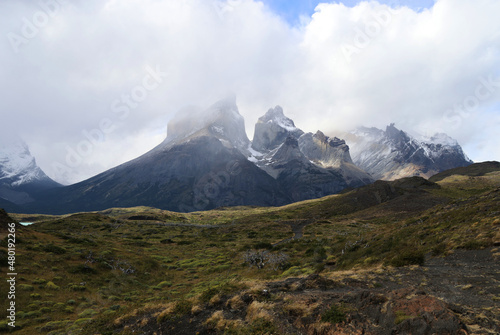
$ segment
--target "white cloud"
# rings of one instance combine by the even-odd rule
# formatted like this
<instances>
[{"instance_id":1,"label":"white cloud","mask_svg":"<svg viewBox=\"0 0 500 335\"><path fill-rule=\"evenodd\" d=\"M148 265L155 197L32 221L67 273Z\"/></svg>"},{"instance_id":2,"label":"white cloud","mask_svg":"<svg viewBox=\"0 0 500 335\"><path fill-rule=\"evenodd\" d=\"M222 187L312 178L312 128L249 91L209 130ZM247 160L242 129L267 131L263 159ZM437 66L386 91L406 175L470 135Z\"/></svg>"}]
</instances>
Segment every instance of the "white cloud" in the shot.
<instances>
[{"instance_id":1,"label":"white cloud","mask_svg":"<svg viewBox=\"0 0 500 335\"><path fill-rule=\"evenodd\" d=\"M500 86L486 99L481 99L478 106L466 114L457 112L455 105L464 103L475 91L481 80L490 76L500 79L499 63L500 57L500 3L496 0L438 0L432 9L417 12L405 7L393 8L374 2L364 2L351 8L338 4L320 4L312 18L301 27L292 27L261 3L250 0L209 1L203 0L174 0L80 1L44 0L43 3L61 3L44 25L15 52L7 37L10 32L22 36L23 25L45 9L32 1L3 1L0 5L0 69L0 110L2 122L19 131L30 144L38 162L49 175L60 181L75 181L90 176L143 153L159 142L169 118L182 106L190 104L209 105L230 90L237 92L240 112L244 115L250 135L257 118L274 105L280 104L297 125L307 131L324 130L332 134L359 125L383 127L392 121L405 130L429 133L444 131L458 139L473 159L500 159L495 137L479 137L478 133L495 135L498 130L498 122L488 122L499 116ZM164 81L122 119L113 112L112 103L142 84L147 66L160 68L168 73ZM83 132L98 129L105 118L115 127L84 159L64 176L58 175L53 163L65 163L69 148L75 149L86 138Z\"/></svg>"}]
</instances>

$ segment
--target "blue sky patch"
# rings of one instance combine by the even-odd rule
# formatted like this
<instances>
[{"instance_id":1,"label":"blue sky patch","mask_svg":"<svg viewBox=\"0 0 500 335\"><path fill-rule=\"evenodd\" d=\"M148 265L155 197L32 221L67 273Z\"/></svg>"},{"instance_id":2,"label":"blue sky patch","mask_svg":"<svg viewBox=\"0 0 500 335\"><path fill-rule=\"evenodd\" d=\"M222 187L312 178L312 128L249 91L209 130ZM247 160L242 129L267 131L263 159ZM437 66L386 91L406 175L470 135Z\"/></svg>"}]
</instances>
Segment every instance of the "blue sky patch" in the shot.
<instances>
[{"instance_id":1,"label":"blue sky patch","mask_svg":"<svg viewBox=\"0 0 500 335\"><path fill-rule=\"evenodd\" d=\"M276 13L285 19L285 20L292 25L299 24L301 15L309 17L314 13L314 10L319 3L342 3L349 7L353 7L363 1L357 0L325 1L310 0L260 0L272 9ZM387 4L395 7L402 6L407 6L417 11L427 8L431 8L435 1L433 0L379 0L378 3Z\"/></svg>"}]
</instances>

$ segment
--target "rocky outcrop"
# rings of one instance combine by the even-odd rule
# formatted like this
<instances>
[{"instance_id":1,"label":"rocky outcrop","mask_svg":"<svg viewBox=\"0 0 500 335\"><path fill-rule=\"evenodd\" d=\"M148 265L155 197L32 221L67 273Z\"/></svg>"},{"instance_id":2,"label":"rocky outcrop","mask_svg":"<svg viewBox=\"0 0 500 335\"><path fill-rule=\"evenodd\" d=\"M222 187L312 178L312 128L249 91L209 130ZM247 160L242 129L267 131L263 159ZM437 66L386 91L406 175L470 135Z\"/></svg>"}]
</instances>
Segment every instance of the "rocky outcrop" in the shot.
<instances>
[{"instance_id":1,"label":"rocky outcrop","mask_svg":"<svg viewBox=\"0 0 500 335\"><path fill-rule=\"evenodd\" d=\"M277 106L261 117L256 125L252 149L255 150L251 159L261 168L278 181L287 194L295 201L304 200L336 193L348 187L357 187L373 182L373 178L353 164L349 152L349 148L344 141L337 138L329 138L319 131L315 134L310 133L306 134L296 126L292 120L285 116L281 107Z\"/></svg>"},{"instance_id":2,"label":"rocky outcrop","mask_svg":"<svg viewBox=\"0 0 500 335\"><path fill-rule=\"evenodd\" d=\"M309 133L302 135L299 139L299 143L300 149L308 159L317 165L329 169L334 169L338 171L346 182L349 187L359 187L375 181L370 175L355 165L352 160L350 155L349 146L347 146L345 141L337 138L331 138L324 135L321 131L317 131L316 134Z\"/></svg>"},{"instance_id":3,"label":"rocky outcrop","mask_svg":"<svg viewBox=\"0 0 500 335\"><path fill-rule=\"evenodd\" d=\"M352 160L350 156L349 149L344 140L341 140L337 138L330 138L324 135L321 131L317 131L316 134L306 133L299 138L299 142L300 150L305 154L307 158L319 165L326 167L339 167L344 163L352 163Z\"/></svg>"},{"instance_id":4,"label":"rocky outcrop","mask_svg":"<svg viewBox=\"0 0 500 335\"><path fill-rule=\"evenodd\" d=\"M273 150L284 142L287 137L291 136L294 138L299 138L303 133L303 131L295 127L295 123L284 115L283 110L280 106L276 106L275 108L271 109L263 116L259 119L255 127L254 137L252 143L252 149L262 152L267 152Z\"/></svg>"},{"instance_id":5,"label":"rocky outcrop","mask_svg":"<svg viewBox=\"0 0 500 335\"><path fill-rule=\"evenodd\" d=\"M344 189L348 186L341 173L334 169L326 169L318 166L307 159L300 149L296 138L289 136L266 162L261 168L276 180L284 191L294 202L303 200L316 198L331 194L337 193Z\"/></svg>"}]
</instances>

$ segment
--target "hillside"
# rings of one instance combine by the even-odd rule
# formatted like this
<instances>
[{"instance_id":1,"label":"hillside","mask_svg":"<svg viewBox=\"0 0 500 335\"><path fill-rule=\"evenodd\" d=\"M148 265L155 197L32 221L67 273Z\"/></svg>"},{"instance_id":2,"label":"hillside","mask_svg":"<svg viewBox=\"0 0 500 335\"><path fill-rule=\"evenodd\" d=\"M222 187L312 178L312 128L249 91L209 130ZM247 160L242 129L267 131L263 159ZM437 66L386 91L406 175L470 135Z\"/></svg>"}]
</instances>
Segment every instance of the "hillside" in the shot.
<instances>
[{"instance_id":1,"label":"hillside","mask_svg":"<svg viewBox=\"0 0 500 335\"><path fill-rule=\"evenodd\" d=\"M18 221L36 221L18 235L17 329L13 334L280 334L380 334L407 333L494 334L500 332L499 285L500 259L500 170L488 170L473 177L468 169L435 182L416 177L387 182L382 181L340 194L278 207L228 207L204 212L178 213L146 207L114 208L98 212L59 216L13 215ZM5 256L5 239L1 240L0 249ZM0 288L5 293L7 282L1 281ZM4 320L0 325L2 331L8 330ZM6 303L3 299L0 307L5 311ZM4 272L5 260L3 255L1 265Z\"/></svg>"},{"instance_id":2,"label":"hillside","mask_svg":"<svg viewBox=\"0 0 500 335\"><path fill-rule=\"evenodd\" d=\"M447 170L435 175L429 179L434 182L440 181L447 177L455 175L470 176L482 176L488 173L494 172L500 170L500 162L491 161L493 162L485 162L472 164L471 166L465 167L460 167Z\"/></svg>"}]
</instances>

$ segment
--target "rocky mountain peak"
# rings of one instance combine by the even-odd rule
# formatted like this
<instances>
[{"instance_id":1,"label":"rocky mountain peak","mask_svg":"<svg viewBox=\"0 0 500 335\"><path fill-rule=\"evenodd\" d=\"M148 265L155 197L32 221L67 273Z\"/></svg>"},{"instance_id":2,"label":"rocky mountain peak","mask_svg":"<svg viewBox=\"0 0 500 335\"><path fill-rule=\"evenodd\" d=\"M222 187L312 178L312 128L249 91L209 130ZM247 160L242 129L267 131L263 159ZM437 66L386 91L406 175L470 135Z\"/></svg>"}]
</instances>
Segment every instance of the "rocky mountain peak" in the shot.
<instances>
[{"instance_id":1,"label":"rocky mountain peak","mask_svg":"<svg viewBox=\"0 0 500 335\"><path fill-rule=\"evenodd\" d=\"M324 167L339 167L345 163L352 163L352 160L350 156L349 149L344 140L341 140L337 138L331 138L325 135L321 131L317 131L315 134L309 133L302 135L299 139L299 145L301 150L308 159Z\"/></svg>"},{"instance_id":2,"label":"rocky mountain peak","mask_svg":"<svg viewBox=\"0 0 500 335\"><path fill-rule=\"evenodd\" d=\"M217 102L207 109L203 110L195 107L189 107L182 110L169 122L168 126L166 143L171 146L192 138L202 136L211 136L220 140L225 146L236 148L246 155L250 142L246 134L245 128L244 119L240 114L237 106L235 97L233 95Z\"/></svg>"},{"instance_id":3,"label":"rocky mountain peak","mask_svg":"<svg viewBox=\"0 0 500 335\"><path fill-rule=\"evenodd\" d=\"M302 161L306 159L304 155L300 150L298 140L292 136L288 136L273 156L272 159L274 162L279 163L288 162L294 160L298 160Z\"/></svg>"},{"instance_id":4,"label":"rocky mountain peak","mask_svg":"<svg viewBox=\"0 0 500 335\"><path fill-rule=\"evenodd\" d=\"M274 123L285 129L290 130L292 131L296 129L295 125L292 119L289 118L284 115L283 109L281 106L277 106L274 108L269 109L267 113L259 119L260 122L267 123Z\"/></svg>"},{"instance_id":5,"label":"rocky mountain peak","mask_svg":"<svg viewBox=\"0 0 500 335\"><path fill-rule=\"evenodd\" d=\"M472 163L463 152L457 141L444 134L437 134L430 138L416 138L404 131L396 128L395 124L390 124L385 131L374 128L359 128L347 135L354 163L371 174L377 179L392 180L403 177L414 176L429 177L437 173L453 167L466 166Z\"/></svg>"},{"instance_id":6,"label":"rocky mountain peak","mask_svg":"<svg viewBox=\"0 0 500 335\"><path fill-rule=\"evenodd\" d=\"M303 131L295 127L294 121L285 116L282 107L276 106L275 108L271 108L264 116L260 117L255 127L254 138L252 142L252 148L261 152L267 152L272 150L279 146L289 135L297 139L303 134Z\"/></svg>"},{"instance_id":7,"label":"rocky mountain peak","mask_svg":"<svg viewBox=\"0 0 500 335\"><path fill-rule=\"evenodd\" d=\"M395 124L393 123L392 123L386 127L385 135L388 139L397 143L398 142L405 142L409 140L411 140L410 139L409 135L405 132L396 128Z\"/></svg>"},{"instance_id":8,"label":"rocky mountain peak","mask_svg":"<svg viewBox=\"0 0 500 335\"><path fill-rule=\"evenodd\" d=\"M48 177L38 166L35 159L30 152L28 145L20 138L12 138L7 140L3 139L0 144L0 198L2 198L16 204L22 204L32 201L31 192L61 186Z\"/></svg>"},{"instance_id":9,"label":"rocky mountain peak","mask_svg":"<svg viewBox=\"0 0 500 335\"><path fill-rule=\"evenodd\" d=\"M342 147L342 150L347 151L349 151L349 147L346 144L345 140L342 140L336 137L332 138L331 138L327 136L322 132L318 130L313 136L313 138L321 143L327 144L328 145L332 147Z\"/></svg>"}]
</instances>

